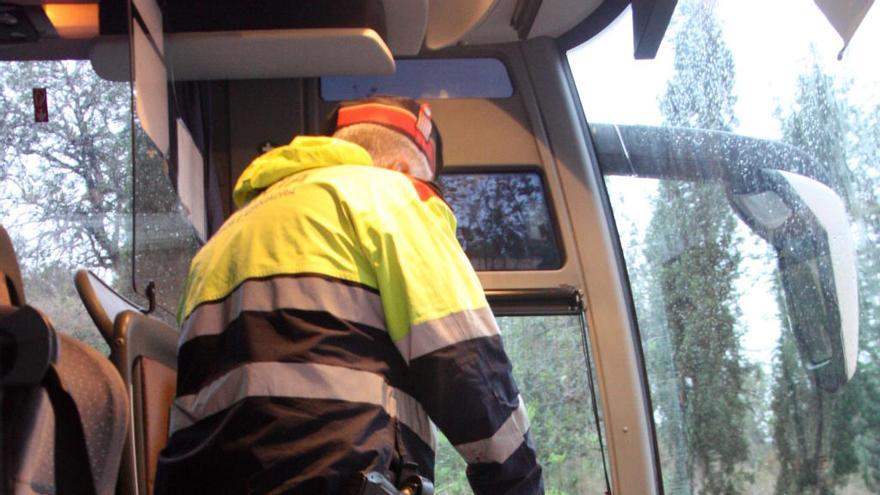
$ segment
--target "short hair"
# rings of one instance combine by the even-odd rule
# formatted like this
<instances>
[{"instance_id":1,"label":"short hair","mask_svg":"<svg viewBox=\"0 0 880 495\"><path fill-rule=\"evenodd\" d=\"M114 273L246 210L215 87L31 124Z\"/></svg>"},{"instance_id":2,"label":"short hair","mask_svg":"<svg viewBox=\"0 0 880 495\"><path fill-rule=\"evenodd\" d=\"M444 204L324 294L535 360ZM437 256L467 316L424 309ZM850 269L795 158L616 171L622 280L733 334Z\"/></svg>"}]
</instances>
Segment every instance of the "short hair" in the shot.
<instances>
[{"instance_id":1,"label":"short hair","mask_svg":"<svg viewBox=\"0 0 880 495\"><path fill-rule=\"evenodd\" d=\"M359 145L369 152L375 165L384 168L390 168L398 162L404 162L413 167L419 164L431 171L431 168L426 157L416 145L405 135L377 124L369 123L361 123L344 127L336 131L333 136Z\"/></svg>"}]
</instances>

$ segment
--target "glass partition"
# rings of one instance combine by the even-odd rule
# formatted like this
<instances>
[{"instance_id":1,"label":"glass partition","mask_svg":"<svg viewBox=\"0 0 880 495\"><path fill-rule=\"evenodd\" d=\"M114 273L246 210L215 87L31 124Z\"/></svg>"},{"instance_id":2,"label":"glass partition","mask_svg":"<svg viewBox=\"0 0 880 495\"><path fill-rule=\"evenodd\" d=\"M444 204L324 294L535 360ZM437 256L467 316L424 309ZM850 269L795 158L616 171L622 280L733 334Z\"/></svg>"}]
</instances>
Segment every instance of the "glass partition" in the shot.
<instances>
[{"instance_id":1,"label":"glass partition","mask_svg":"<svg viewBox=\"0 0 880 495\"><path fill-rule=\"evenodd\" d=\"M133 100L136 112L133 116L134 142L134 214L133 279L136 292L146 297L148 286L153 283L158 310L157 316L174 325L174 316L191 260L207 232L198 232L193 225L193 211L201 212L200 225L204 226L204 207L183 206L172 173L179 172L180 162L173 154L183 148L185 154L191 155L190 139L179 139L178 134L179 124L172 127L169 112L169 95L170 73L166 65L160 7L152 0L137 0L131 5L134 66ZM202 176L183 173L186 184L186 190L190 191L195 180L196 197L205 190ZM201 173L203 165L197 155L192 165Z\"/></svg>"}]
</instances>

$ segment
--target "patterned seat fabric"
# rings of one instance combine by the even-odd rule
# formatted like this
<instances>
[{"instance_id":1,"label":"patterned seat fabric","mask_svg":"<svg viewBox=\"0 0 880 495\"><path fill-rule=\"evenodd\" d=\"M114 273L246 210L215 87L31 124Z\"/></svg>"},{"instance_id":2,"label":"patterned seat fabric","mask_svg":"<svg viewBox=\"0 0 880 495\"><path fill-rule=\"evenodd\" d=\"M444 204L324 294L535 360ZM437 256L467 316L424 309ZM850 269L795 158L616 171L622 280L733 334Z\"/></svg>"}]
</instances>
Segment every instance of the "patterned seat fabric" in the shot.
<instances>
[{"instance_id":1,"label":"patterned seat fabric","mask_svg":"<svg viewBox=\"0 0 880 495\"><path fill-rule=\"evenodd\" d=\"M57 350L53 365L62 387L71 397L80 418L62 415L63 421L77 421L81 422L92 478L98 494L112 494L115 490L122 450L128 430L129 411L126 392L121 377L108 359L87 345L63 334L54 332L49 325L25 326L15 328L15 332L45 332ZM73 452L55 452L56 416L46 388L35 385L31 386L4 387L2 404L3 468L2 493L27 494L56 494L56 459L62 459L64 463L74 463ZM25 305L25 296L17 260L9 236L0 225L0 308L5 316ZM12 340L4 339L4 345L12 345ZM14 359L26 359L23 354Z\"/></svg>"},{"instance_id":2,"label":"patterned seat fabric","mask_svg":"<svg viewBox=\"0 0 880 495\"><path fill-rule=\"evenodd\" d=\"M64 387L74 399L80 414L93 477L98 494L114 494L122 450L128 425L128 410L124 385L112 364L102 355L87 345L63 334L59 334L59 356L55 367ZM42 387L29 389L12 414L4 414L4 436L11 431L14 455L11 459L6 459L12 485L11 494L55 494L54 461L55 419L48 395Z\"/></svg>"}]
</instances>

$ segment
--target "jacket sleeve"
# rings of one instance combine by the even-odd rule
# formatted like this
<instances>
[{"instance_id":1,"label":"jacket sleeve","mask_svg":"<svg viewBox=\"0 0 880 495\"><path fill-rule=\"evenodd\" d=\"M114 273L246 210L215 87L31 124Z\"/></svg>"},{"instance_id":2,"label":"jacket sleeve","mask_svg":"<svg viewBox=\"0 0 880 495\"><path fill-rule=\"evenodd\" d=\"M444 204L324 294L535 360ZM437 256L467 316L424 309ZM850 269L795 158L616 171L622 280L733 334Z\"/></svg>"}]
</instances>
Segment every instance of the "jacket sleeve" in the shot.
<instances>
[{"instance_id":1,"label":"jacket sleeve","mask_svg":"<svg viewBox=\"0 0 880 495\"><path fill-rule=\"evenodd\" d=\"M511 365L504 350L498 328L475 273L455 236L455 218L441 199L431 194L422 194L419 201L393 210L380 208L360 230L363 244L375 270L390 336L409 367L410 391L468 464L467 475L475 494L543 494L541 472L529 434L529 423L524 404L512 375Z\"/></svg>"}]
</instances>

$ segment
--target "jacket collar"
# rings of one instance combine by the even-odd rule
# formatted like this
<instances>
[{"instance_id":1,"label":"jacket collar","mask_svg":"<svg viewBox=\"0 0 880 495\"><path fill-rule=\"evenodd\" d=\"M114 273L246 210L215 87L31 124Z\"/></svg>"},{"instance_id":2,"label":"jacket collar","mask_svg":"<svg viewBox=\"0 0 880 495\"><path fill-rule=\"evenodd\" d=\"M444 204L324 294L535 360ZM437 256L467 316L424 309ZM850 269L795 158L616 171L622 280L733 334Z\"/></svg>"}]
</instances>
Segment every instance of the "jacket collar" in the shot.
<instances>
[{"instance_id":1,"label":"jacket collar","mask_svg":"<svg viewBox=\"0 0 880 495\"><path fill-rule=\"evenodd\" d=\"M246 168L237 181L233 193L233 200L237 209L245 205L273 184L291 175L307 170L338 165L359 165L372 166L373 162L368 152L358 145L341 139L319 136L298 136L288 145L278 147L258 157Z\"/></svg>"}]
</instances>

